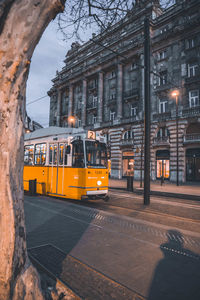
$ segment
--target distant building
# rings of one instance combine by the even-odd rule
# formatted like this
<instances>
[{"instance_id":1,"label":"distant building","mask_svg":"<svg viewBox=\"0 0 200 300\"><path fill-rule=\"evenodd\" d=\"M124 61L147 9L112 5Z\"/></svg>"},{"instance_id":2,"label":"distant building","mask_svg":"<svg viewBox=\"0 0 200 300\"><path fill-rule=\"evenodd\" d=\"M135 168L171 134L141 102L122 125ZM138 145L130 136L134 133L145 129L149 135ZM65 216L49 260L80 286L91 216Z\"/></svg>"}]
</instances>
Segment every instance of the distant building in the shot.
<instances>
[{"instance_id":1,"label":"distant building","mask_svg":"<svg viewBox=\"0 0 200 300\"><path fill-rule=\"evenodd\" d=\"M108 136L108 143L111 159L111 177L120 178L134 174L134 179L139 180L143 172L144 90L144 62L143 37L144 27L143 23L145 15L151 18L151 137L151 178L155 181L163 176L171 181L176 181L177 166L176 147L176 102L170 93L175 89L179 90L178 109L179 176L180 182L193 181L200 181L200 102L199 98L200 86L200 4L199 0L177 0L173 6L163 11L160 6L158 0L143 0L136 3L131 16L113 26L111 30L100 35L93 35L93 39L81 46L77 43L73 43L66 56L64 68L59 72L53 80L53 85L48 94L50 98L50 124L63 127L74 126L82 126L87 129L102 130Z\"/></svg>"},{"instance_id":2,"label":"distant building","mask_svg":"<svg viewBox=\"0 0 200 300\"><path fill-rule=\"evenodd\" d=\"M25 132L28 133L34 131L38 129L43 128L43 126L42 126L37 122L33 120L31 120L31 119L26 113L25 122Z\"/></svg>"}]
</instances>

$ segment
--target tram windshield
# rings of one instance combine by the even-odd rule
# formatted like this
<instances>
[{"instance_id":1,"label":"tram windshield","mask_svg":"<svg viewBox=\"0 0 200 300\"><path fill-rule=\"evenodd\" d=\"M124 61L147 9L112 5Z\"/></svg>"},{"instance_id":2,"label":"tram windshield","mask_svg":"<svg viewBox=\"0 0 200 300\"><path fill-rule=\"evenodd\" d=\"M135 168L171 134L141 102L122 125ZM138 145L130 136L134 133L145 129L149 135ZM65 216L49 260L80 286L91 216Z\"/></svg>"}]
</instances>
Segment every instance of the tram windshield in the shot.
<instances>
[{"instance_id":1,"label":"tram windshield","mask_svg":"<svg viewBox=\"0 0 200 300\"><path fill-rule=\"evenodd\" d=\"M106 147L105 143L101 143L98 141L87 141L85 142L86 148L86 159L87 167L96 167L98 168L107 167L107 154Z\"/></svg>"}]
</instances>

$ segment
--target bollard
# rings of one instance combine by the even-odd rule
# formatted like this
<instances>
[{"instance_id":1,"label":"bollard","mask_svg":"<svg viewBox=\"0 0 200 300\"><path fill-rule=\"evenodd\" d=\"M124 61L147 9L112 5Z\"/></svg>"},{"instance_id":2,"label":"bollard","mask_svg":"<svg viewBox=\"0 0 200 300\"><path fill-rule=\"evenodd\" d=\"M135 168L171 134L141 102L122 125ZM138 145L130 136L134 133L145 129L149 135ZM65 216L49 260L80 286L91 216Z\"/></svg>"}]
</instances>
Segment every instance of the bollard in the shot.
<instances>
[{"instance_id":1,"label":"bollard","mask_svg":"<svg viewBox=\"0 0 200 300\"><path fill-rule=\"evenodd\" d=\"M29 194L32 196L36 195L36 188L37 180L35 179L33 180L29 180Z\"/></svg>"},{"instance_id":2,"label":"bollard","mask_svg":"<svg viewBox=\"0 0 200 300\"><path fill-rule=\"evenodd\" d=\"M133 177L132 176L128 176L127 179L127 190L133 192Z\"/></svg>"}]
</instances>

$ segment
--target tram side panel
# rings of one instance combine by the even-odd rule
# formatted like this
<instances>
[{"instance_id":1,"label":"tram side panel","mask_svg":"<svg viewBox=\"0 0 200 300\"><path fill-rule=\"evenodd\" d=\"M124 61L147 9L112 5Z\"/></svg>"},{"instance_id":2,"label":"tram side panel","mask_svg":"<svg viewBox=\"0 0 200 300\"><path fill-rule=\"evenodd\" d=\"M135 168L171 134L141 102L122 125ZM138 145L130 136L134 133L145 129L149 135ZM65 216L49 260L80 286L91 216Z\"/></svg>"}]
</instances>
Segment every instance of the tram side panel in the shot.
<instances>
[{"instance_id":1,"label":"tram side panel","mask_svg":"<svg viewBox=\"0 0 200 300\"><path fill-rule=\"evenodd\" d=\"M24 166L24 189L25 191L29 191L29 180L35 180L36 178L36 193L41 194L45 194L47 193L48 183L48 167L46 166Z\"/></svg>"},{"instance_id":2,"label":"tram side panel","mask_svg":"<svg viewBox=\"0 0 200 300\"><path fill-rule=\"evenodd\" d=\"M85 190L85 181L86 181L85 177L86 169L81 168L63 167L65 168L60 167L58 171L58 194L63 197L69 198L76 199L80 200L83 193L83 190Z\"/></svg>"}]
</instances>

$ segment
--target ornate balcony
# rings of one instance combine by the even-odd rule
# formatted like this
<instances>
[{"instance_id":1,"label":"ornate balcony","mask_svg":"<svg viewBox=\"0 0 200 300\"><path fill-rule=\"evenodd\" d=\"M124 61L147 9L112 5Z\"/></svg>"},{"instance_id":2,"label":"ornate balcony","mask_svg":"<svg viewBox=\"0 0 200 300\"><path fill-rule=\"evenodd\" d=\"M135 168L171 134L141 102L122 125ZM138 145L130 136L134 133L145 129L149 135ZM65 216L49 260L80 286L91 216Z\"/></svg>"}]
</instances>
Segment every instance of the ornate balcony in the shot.
<instances>
[{"instance_id":1,"label":"ornate balcony","mask_svg":"<svg viewBox=\"0 0 200 300\"><path fill-rule=\"evenodd\" d=\"M169 136L163 136L161 137L154 137L153 140L153 146L168 145L169 145Z\"/></svg>"},{"instance_id":2,"label":"ornate balcony","mask_svg":"<svg viewBox=\"0 0 200 300\"><path fill-rule=\"evenodd\" d=\"M200 106L195 106L197 107L187 108L182 110L182 116L185 117L191 117L195 116L200 115Z\"/></svg>"},{"instance_id":3,"label":"ornate balcony","mask_svg":"<svg viewBox=\"0 0 200 300\"><path fill-rule=\"evenodd\" d=\"M131 123L137 121L135 120L139 120L138 119L137 115L133 115L135 116L126 117L128 118L124 117L121 119L121 124Z\"/></svg>"},{"instance_id":4,"label":"ornate balcony","mask_svg":"<svg viewBox=\"0 0 200 300\"><path fill-rule=\"evenodd\" d=\"M186 134L184 137L184 143L193 143L200 142L200 134L196 133L192 134Z\"/></svg>"},{"instance_id":5,"label":"ornate balcony","mask_svg":"<svg viewBox=\"0 0 200 300\"><path fill-rule=\"evenodd\" d=\"M120 142L120 147L122 147L133 146L134 145L134 141L133 138L131 139L122 139Z\"/></svg>"},{"instance_id":6,"label":"ornate balcony","mask_svg":"<svg viewBox=\"0 0 200 300\"><path fill-rule=\"evenodd\" d=\"M93 101L95 102L88 103L87 106L87 110L92 110L97 109L98 103L98 101Z\"/></svg>"},{"instance_id":7,"label":"ornate balcony","mask_svg":"<svg viewBox=\"0 0 200 300\"><path fill-rule=\"evenodd\" d=\"M139 90L140 89L137 88L133 89L125 91L124 92L123 94L124 98L126 101L132 98L138 98L139 100Z\"/></svg>"},{"instance_id":8,"label":"ornate balcony","mask_svg":"<svg viewBox=\"0 0 200 300\"><path fill-rule=\"evenodd\" d=\"M171 118L171 112L164 112L166 113L162 113L154 114L153 116L153 120L156 121L164 121Z\"/></svg>"}]
</instances>

